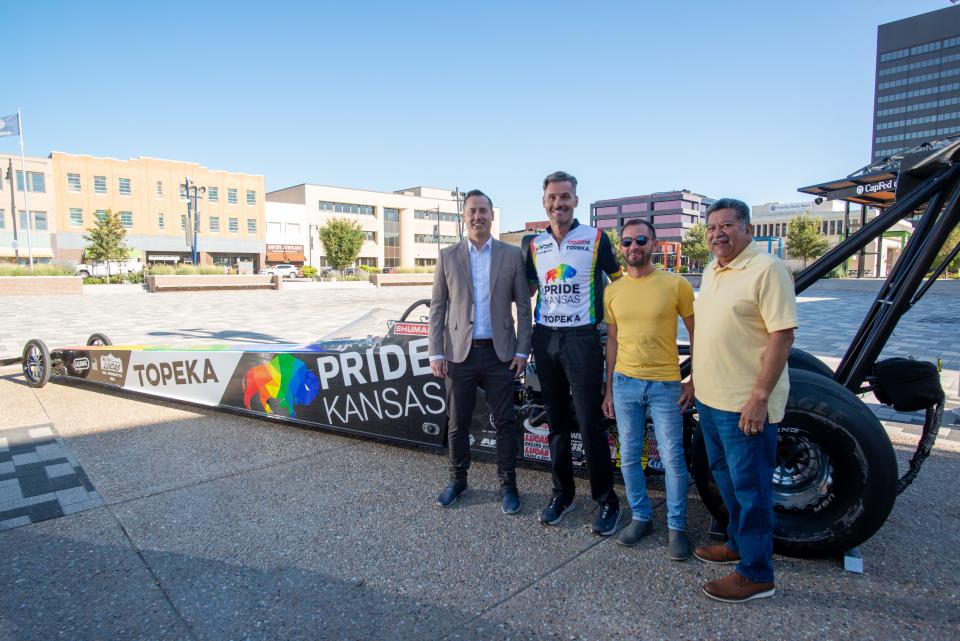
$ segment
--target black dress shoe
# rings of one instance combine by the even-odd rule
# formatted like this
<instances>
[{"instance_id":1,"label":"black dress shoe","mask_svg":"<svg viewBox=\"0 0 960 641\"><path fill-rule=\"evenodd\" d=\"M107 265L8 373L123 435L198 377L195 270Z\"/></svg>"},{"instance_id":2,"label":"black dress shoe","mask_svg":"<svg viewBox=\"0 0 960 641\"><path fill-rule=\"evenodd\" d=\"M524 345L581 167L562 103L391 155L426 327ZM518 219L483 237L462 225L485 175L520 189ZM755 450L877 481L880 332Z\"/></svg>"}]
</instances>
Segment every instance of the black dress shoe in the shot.
<instances>
[{"instance_id":1,"label":"black dress shoe","mask_svg":"<svg viewBox=\"0 0 960 641\"><path fill-rule=\"evenodd\" d=\"M508 489L501 489L502 507L503 514L511 515L519 513L521 509L521 505L517 490L513 487Z\"/></svg>"},{"instance_id":2,"label":"black dress shoe","mask_svg":"<svg viewBox=\"0 0 960 641\"><path fill-rule=\"evenodd\" d=\"M450 507L467 489L467 483L464 481L453 481L438 495L434 506L442 508Z\"/></svg>"}]
</instances>

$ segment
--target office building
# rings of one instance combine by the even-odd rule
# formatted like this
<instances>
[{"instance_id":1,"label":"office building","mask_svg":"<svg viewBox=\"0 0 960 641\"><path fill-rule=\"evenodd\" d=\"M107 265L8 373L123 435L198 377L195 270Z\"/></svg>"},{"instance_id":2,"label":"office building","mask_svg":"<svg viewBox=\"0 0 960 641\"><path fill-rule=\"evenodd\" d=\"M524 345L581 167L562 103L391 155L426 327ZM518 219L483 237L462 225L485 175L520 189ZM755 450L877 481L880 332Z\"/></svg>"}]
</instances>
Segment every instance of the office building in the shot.
<instances>
[{"instance_id":1,"label":"office building","mask_svg":"<svg viewBox=\"0 0 960 641\"><path fill-rule=\"evenodd\" d=\"M71 154L55 151L50 155L56 230L53 247L58 261L78 262L87 243L82 236L109 210L118 214L127 232L127 245L135 250L134 254L149 263L191 262L191 249L186 240L187 195L183 187L186 177L203 190L198 199L199 218L198 263L231 266L241 261L254 263L254 269L262 265L264 250L264 176L208 169L194 162L166 160L143 157L125 160Z\"/></svg>"},{"instance_id":2,"label":"office building","mask_svg":"<svg viewBox=\"0 0 960 641\"><path fill-rule=\"evenodd\" d=\"M31 251L35 263L47 263L54 259L54 241L57 224L54 205L52 163L48 158L25 157L26 180L21 167L21 156L11 154L0 154L0 235L0 261L28 264Z\"/></svg>"},{"instance_id":3,"label":"office building","mask_svg":"<svg viewBox=\"0 0 960 641\"><path fill-rule=\"evenodd\" d=\"M692 225L702 221L706 209L716 200L687 190L676 190L667 192L658 192L653 194L602 200L590 204L590 224L599 228L619 228L628 220L635 218L642 218L651 222L656 230L659 240L679 242L684 239L686 232Z\"/></svg>"},{"instance_id":4,"label":"office building","mask_svg":"<svg viewBox=\"0 0 960 641\"><path fill-rule=\"evenodd\" d=\"M766 203L752 207L751 216L755 240L767 251L782 258L791 269L798 270L803 267L802 260L791 257L786 246L789 222L799 216L808 215L820 221L820 233L828 239L830 249L860 229L861 210L859 205L852 205L848 220L845 213L845 202L838 200L829 200L822 202ZM913 230L913 226L908 221L900 221L880 238L868 244L863 253L863 276L884 277L895 263ZM848 273L857 273L860 255L856 254L846 263ZM872 221L879 214L876 208L868 208L867 222Z\"/></svg>"},{"instance_id":5,"label":"office building","mask_svg":"<svg viewBox=\"0 0 960 641\"><path fill-rule=\"evenodd\" d=\"M286 260L291 255L297 256L296 247L301 247L302 264L323 267L330 265L318 236L318 230L330 220L345 219L357 221L365 235L357 264L381 268L429 267L435 265L440 248L458 242L461 238L459 207L455 192L422 186L391 192L383 192L310 184L301 184L270 192L266 195L267 243L272 246L283 245L285 249L267 256L269 262L298 262ZM497 238L499 231L499 209L495 207L492 234Z\"/></svg>"},{"instance_id":6,"label":"office building","mask_svg":"<svg viewBox=\"0 0 960 641\"><path fill-rule=\"evenodd\" d=\"M878 26L877 35L875 93L871 163L929 140L960 134L960 6L953 6Z\"/></svg>"}]
</instances>

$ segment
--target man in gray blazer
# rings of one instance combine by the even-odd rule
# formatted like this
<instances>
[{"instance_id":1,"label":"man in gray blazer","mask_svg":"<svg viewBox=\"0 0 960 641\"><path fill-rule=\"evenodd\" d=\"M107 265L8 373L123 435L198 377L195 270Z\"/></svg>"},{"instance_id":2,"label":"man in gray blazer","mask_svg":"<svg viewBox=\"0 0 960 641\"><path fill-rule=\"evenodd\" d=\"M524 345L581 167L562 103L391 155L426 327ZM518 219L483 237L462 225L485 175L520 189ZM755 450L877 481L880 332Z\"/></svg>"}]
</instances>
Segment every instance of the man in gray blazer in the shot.
<instances>
[{"instance_id":1,"label":"man in gray blazer","mask_svg":"<svg viewBox=\"0 0 960 641\"><path fill-rule=\"evenodd\" d=\"M470 463L469 432L475 407L478 384L482 385L491 409L496 431L497 462L503 513L514 514L521 510L515 474L518 431L517 417L513 405L513 380L524 371L529 353L532 328L530 295L526 279L524 258L520 249L491 238L491 229L494 213L491 199L478 189L467 194L462 215L468 238L441 251L437 262L431 301L429 328L429 353L433 375L446 378L450 483L435 500L438 507L450 507L467 488L467 473ZM517 330L514 326L512 303L516 305Z\"/></svg>"}]
</instances>

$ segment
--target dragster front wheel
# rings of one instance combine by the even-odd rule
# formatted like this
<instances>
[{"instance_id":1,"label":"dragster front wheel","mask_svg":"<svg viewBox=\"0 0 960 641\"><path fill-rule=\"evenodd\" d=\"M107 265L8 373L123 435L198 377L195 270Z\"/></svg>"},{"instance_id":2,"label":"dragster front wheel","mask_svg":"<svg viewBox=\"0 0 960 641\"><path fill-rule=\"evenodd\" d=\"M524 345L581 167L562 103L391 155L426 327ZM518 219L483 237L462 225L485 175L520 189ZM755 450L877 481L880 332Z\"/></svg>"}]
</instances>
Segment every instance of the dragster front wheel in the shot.
<instances>
[{"instance_id":1,"label":"dragster front wheel","mask_svg":"<svg viewBox=\"0 0 960 641\"><path fill-rule=\"evenodd\" d=\"M891 511L897 494L897 465L893 447L882 425L866 405L846 388L831 379L809 371L791 369L789 398L785 416L778 430L777 463L773 477L774 527L774 547L779 553L799 557L818 557L839 555L869 539L884 523ZM699 493L709 511L722 524L726 524L727 512L711 472L702 434L698 430L693 457L694 476Z\"/></svg>"},{"instance_id":2,"label":"dragster front wheel","mask_svg":"<svg viewBox=\"0 0 960 641\"><path fill-rule=\"evenodd\" d=\"M86 346L109 346L113 344L109 337L102 333L92 333L86 342Z\"/></svg>"},{"instance_id":3,"label":"dragster front wheel","mask_svg":"<svg viewBox=\"0 0 960 641\"><path fill-rule=\"evenodd\" d=\"M51 360L49 351L44 342L38 339L31 339L26 344L23 351L22 362L23 374L28 385L35 388L39 388L45 386L49 380L51 373Z\"/></svg>"}]
</instances>

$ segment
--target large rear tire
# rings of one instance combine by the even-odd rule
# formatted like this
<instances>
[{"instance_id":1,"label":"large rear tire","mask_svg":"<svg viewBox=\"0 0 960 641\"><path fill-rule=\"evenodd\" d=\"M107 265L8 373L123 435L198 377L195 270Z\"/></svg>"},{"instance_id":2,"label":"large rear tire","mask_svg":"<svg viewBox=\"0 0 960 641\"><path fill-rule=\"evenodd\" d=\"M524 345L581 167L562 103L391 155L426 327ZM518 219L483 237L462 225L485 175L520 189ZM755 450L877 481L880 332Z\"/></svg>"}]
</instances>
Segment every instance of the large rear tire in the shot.
<instances>
[{"instance_id":1,"label":"large rear tire","mask_svg":"<svg viewBox=\"0 0 960 641\"><path fill-rule=\"evenodd\" d=\"M774 473L774 545L777 552L791 556L814 557L837 555L866 541L882 526L892 509L897 492L897 466L893 448L883 426L861 400L832 379L803 370L790 370L791 389L786 414L778 433L778 466ZM727 513L710 470L702 434L698 432L694 446L693 461L695 481L699 492L710 513L725 526Z\"/></svg>"},{"instance_id":2,"label":"large rear tire","mask_svg":"<svg viewBox=\"0 0 960 641\"><path fill-rule=\"evenodd\" d=\"M22 369L27 385L36 388L40 388L46 385L50 378L52 366L49 350L43 341L36 339L31 339L25 344L22 356Z\"/></svg>"},{"instance_id":3,"label":"large rear tire","mask_svg":"<svg viewBox=\"0 0 960 641\"><path fill-rule=\"evenodd\" d=\"M833 370L818 358L811 354L800 349L792 348L788 358L788 367L792 370L801 370L818 373L829 378L833 378L834 374Z\"/></svg>"}]
</instances>

